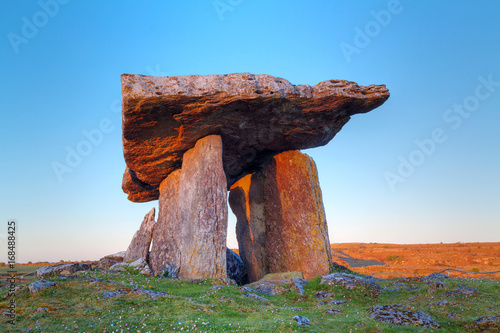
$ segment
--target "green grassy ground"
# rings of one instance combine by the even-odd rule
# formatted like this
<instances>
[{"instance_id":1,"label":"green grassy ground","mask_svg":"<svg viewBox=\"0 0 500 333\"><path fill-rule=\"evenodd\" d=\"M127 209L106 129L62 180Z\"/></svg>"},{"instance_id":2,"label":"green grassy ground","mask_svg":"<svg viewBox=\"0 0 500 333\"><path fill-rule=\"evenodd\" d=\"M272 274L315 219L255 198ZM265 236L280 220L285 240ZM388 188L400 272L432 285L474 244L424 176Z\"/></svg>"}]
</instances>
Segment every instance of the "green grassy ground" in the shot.
<instances>
[{"instance_id":1,"label":"green grassy ground","mask_svg":"<svg viewBox=\"0 0 500 333\"><path fill-rule=\"evenodd\" d=\"M428 283L420 281L405 281L403 287L395 285L402 280L392 279L380 281L381 287L388 287L392 291L385 291L377 298L367 297L362 289L349 291L339 287L322 286L317 278L306 285L306 293L303 297L292 291L273 296L265 296L270 302L246 298L237 286L225 286L217 291L209 289L215 282L210 280L190 282L140 276L131 273L105 274L97 272L88 272L85 276L106 279L115 283L95 282L78 279L49 279L57 282L57 286L45 289L38 293L30 294L27 288L22 288L15 297L17 314L15 327L6 323L7 317L1 317L0 332L242 332L429 332L433 330L420 327L398 326L379 322L371 318L369 309L376 304L408 304L428 314L441 325L439 332L469 332L475 330L471 323L480 316L491 316L500 314L500 287L498 281L449 279L444 280L450 289L431 294L427 293ZM167 296L155 298L133 293L107 299L102 298L102 293L122 288L128 291L136 287L167 292ZM457 283L476 288L482 293L478 296L444 296L445 292L457 287ZM315 293L321 290L333 291L334 296L328 300L346 300L348 304L336 305L319 305L320 300L315 298ZM10 300L6 296L7 288L0 288L0 312L6 311ZM298 326L292 318L296 315L305 316L313 322L309 327ZM437 306L431 304L442 300L455 301L457 305ZM332 308L341 309L341 314L325 314L326 310ZM418 290L408 291L407 287L419 287ZM293 306L300 309L286 309Z\"/></svg>"}]
</instances>

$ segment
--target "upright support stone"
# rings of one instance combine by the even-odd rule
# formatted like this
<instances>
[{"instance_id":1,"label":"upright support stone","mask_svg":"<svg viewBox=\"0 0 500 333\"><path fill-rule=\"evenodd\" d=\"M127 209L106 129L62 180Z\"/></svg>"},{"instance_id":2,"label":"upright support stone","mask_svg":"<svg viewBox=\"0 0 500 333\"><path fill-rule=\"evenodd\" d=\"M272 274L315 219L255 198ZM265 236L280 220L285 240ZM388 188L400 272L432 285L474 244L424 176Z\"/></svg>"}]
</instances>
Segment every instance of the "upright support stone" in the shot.
<instances>
[{"instance_id":1,"label":"upright support stone","mask_svg":"<svg viewBox=\"0 0 500 333\"><path fill-rule=\"evenodd\" d=\"M249 282L253 282L258 280L269 272L265 250L266 238L265 208L262 173L248 174L235 183L231 188L229 196L229 203L232 210L237 217L236 232L237 238L239 245L239 254L245 265L247 270Z\"/></svg>"},{"instance_id":2,"label":"upright support stone","mask_svg":"<svg viewBox=\"0 0 500 333\"><path fill-rule=\"evenodd\" d=\"M134 235L131 242L124 255L123 260L128 261L132 260L134 261L141 258L145 260L149 251L153 233L155 226L155 208L152 208L150 212L145 216L140 228Z\"/></svg>"},{"instance_id":3,"label":"upright support stone","mask_svg":"<svg viewBox=\"0 0 500 333\"><path fill-rule=\"evenodd\" d=\"M227 182L222 163L222 141L219 135L210 135L197 141L194 148L187 151L183 156L179 188L179 216L181 224L181 229L178 236L182 244L180 277L186 279L209 278L226 278L226 249L227 227Z\"/></svg>"},{"instance_id":4,"label":"upright support stone","mask_svg":"<svg viewBox=\"0 0 500 333\"><path fill-rule=\"evenodd\" d=\"M165 275L169 277L178 277L180 270L180 253L183 247L178 238L182 225L179 216L178 202L179 200L179 185L181 170L179 169L170 174L167 178L162 181L160 185L159 211L157 224L153 236L153 242L149 259L149 264L152 270L155 275Z\"/></svg>"},{"instance_id":5,"label":"upright support stone","mask_svg":"<svg viewBox=\"0 0 500 333\"><path fill-rule=\"evenodd\" d=\"M151 266L155 274L163 274L166 270L169 275L187 279L212 278L226 278L226 248L227 226L227 183L222 164L222 141L219 135L211 135L198 140L193 148L184 153L182 167L168 176L160 185L160 209L158 221L159 225L154 235L153 246L150 257Z\"/></svg>"},{"instance_id":6,"label":"upright support stone","mask_svg":"<svg viewBox=\"0 0 500 333\"><path fill-rule=\"evenodd\" d=\"M241 256L247 267L252 282L265 274L292 271L301 271L306 279L328 274L331 266L331 253L326 220L315 163L310 157L297 151L288 151L277 155L259 171L255 174L241 179L231 187L229 203L237 218L238 241ZM257 256L262 256L264 260L259 260Z\"/></svg>"}]
</instances>

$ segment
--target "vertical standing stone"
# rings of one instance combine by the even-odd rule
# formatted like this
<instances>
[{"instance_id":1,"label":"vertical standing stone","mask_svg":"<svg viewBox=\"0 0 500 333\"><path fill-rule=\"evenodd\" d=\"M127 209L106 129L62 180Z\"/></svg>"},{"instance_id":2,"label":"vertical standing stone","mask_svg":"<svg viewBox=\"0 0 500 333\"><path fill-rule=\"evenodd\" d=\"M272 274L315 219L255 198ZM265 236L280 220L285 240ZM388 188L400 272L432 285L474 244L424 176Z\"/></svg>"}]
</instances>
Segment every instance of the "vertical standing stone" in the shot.
<instances>
[{"instance_id":1,"label":"vertical standing stone","mask_svg":"<svg viewBox=\"0 0 500 333\"><path fill-rule=\"evenodd\" d=\"M178 236L182 226L179 216L178 202L179 200L179 183L181 170L179 169L170 174L167 178L162 181L160 185L159 211L157 224L153 234L153 242L149 259L149 264L152 270L155 275L165 275L171 277L178 277L180 269L180 253L182 250L182 245L179 241Z\"/></svg>"},{"instance_id":2,"label":"vertical standing stone","mask_svg":"<svg viewBox=\"0 0 500 333\"><path fill-rule=\"evenodd\" d=\"M158 226L155 230L150 259L151 268L156 275L168 273L168 276L186 279L211 278L226 278L226 248L227 226L227 184L222 165L222 142L220 136L211 135L198 140L194 148L187 151L184 155L181 169L175 171L162 181L160 187Z\"/></svg>"},{"instance_id":3,"label":"vertical standing stone","mask_svg":"<svg viewBox=\"0 0 500 333\"><path fill-rule=\"evenodd\" d=\"M226 248L227 226L227 183L222 162L222 141L219 135L211 135L198 140L194 148L187 151L183 156L179 187L179 216L181 227L178 237L182 245L181 258L180 277L185 279L208 278L226 278Z\"/></svg>"},{"instance_id":4,"label":"vertical standing stone","mask_svg":"<svg viewBox=\"0 0 500 333\"><path fill-rule=\"evenodd\" d=\"M292 271L301 271L307 280L319 275L329 274L331 264L331 256L327 225L315 163L310 157L297 151L287 151L277 155L258 172L248 178L243 178L231 187L230 204L237 217L238 242L241 255L249 273L251 282L265 274ZM257 259L259 255L264 259Z\"/></svg>"},{"instance_id":5,"label":"vertical standing stone","mask_svg":"<svg viewBox=\"0 0 500 333\"><path fill-rule=\"evenodd\" d=\"M155 225L155 208L152 208L150 212L146 215L141 225L139 230L135 233L130 244L125 253L123 257L123 261L127 261L139 259L141 258L145 260L149 251L152 238L153 232Z\"/></svg>"},{"instance_id":6,"label":"vertical standing stone","mask_svg":"<svg viewBox=\"0 0 500 333\"><path fill-rule=\"evenodd\" d=\"M239 245L239 253L240 257L245 264L247 270L249 282L257 281L265 275L268 271L267 261L265 252L266 236L265 211L263 184L263 178L261 173L257 173L252 175L247 175L236 182L231 188L229 196L229 203L232 210L237 217L236 234Z\"/></svg>"}]
</instances>

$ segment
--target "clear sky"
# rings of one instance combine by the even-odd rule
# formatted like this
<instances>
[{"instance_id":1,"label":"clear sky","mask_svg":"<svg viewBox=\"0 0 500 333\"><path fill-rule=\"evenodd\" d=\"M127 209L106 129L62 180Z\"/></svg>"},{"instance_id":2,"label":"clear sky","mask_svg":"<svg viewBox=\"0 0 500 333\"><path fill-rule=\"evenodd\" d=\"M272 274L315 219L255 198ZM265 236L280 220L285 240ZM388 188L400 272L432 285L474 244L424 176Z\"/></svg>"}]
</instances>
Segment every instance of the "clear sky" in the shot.
<instances>
[{"instance_id":1,"label":"clear sky","mask_svg":"<svg viewBox=\"0 0 500 333\"><path fill-rule=\"evenodd\" d=\"M370 242L415 243L500 241L500 1L339 1L261 0L123 1L42 0L38 1L2 1L0 5L0 238L0 261L7 261L7 223L11 218L17 221L17 262L95 259L125 249L146 213L158 202L130 203L120 188L125 166L121 143L120 74L174 75L248 72L282 77L294 84L313 84L330 79L347 79L362 85L386 83L392 97L374 112L355 116L327 146L303 151L315 159L319 173L331 242ZM235 218L230 214L228 246L236 247ZM84 132L99 130L103 138L89 144ZM85 152L81 159L66 160L70 150ZM53 171L56 163L69 167L62 173Z\"/></svg>"}]
</instances>

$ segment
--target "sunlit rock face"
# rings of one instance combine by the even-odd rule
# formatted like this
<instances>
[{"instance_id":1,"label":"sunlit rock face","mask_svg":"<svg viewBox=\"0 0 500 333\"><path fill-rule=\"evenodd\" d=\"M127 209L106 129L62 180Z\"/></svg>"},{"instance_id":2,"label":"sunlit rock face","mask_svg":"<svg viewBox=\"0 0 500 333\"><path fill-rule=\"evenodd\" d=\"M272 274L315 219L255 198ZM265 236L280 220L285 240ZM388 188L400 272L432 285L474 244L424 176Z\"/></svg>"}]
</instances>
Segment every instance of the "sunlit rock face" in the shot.
<instances>
[{"instance_id":1,"label":"sunlit rock face","mask_svg":"<svg viewBox=\"0 0 500 333\"><path fill-rule=\"evenodd\" d=\"M316 276L329 274L332 263L328 230L315 162L308 156L298 151L287 151L277 155L257 173L243 177L231 187L229 201L231 208L237 217L237 233L240 255L247 268L250 281L256 281L268 273L299 271L303 273L305 279L311 279Z\"/></svg>"},{"instance_id":2,"label":"sunlit rock face","mask_svg":"<svg viewBox=\"0 0 500 333\"><path fill-rule=\"evenodd\" d=\"M248 73L238 73L225 75L197 75L162 77L123 74L121 78L123 101L123 149L127 167L124 173L122 187L130 201L141 202L158 199L160 183L173 171L180 168L184 153L193 147L198 140L209 135L220 135L223 145L223 164L228 188L244 175L255 172L275 155L284 151L311 148L327 144L349 120L352 115L367 112L383 104L390 95L385 85L358 86L356 83L342 80L327 80L314 86L304 85L293 85L284 79L267 75L256 75Z\"/></svg>"}]
</instances>

